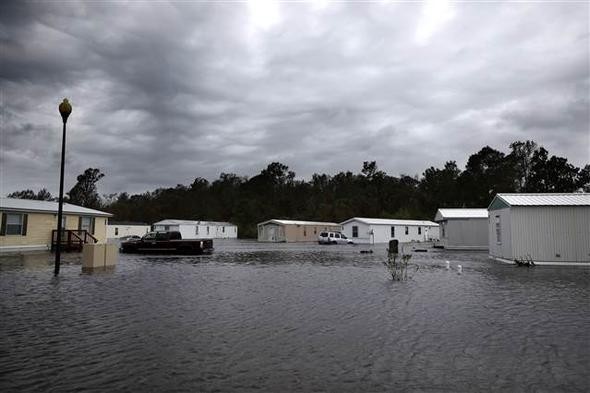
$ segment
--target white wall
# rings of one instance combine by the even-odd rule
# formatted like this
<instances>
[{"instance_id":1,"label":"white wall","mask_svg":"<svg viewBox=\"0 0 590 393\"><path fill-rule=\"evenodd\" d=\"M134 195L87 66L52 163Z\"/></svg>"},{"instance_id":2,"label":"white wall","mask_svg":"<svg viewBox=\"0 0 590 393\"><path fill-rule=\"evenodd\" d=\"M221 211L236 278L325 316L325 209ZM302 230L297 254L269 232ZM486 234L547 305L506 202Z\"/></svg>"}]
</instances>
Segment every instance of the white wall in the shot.
<instances>
[{"instance_id":1,"label":"white wall","mask_svg":"<svg viewBox=\"0 0 590 393\"><path fill-rule=\"evenodd\" d=\"M108 224L106 230L107 231L106 238L109 239L120 238L124 236L132 236L130 235L142 236L149 232L151 226L147 225L120 225L116 224L114 225Z\"/></svg>"},{"instance_id":2,"label":"white wall","mask_svg":"<svg viewBox=\"0 0 590 393\"><path fill-rule=\"evenodd\" d=\"M530 255L535 262L553 262L557 264L561 262L581 262L590 263L590 206L543 206L539 207L527 206L511 207L512 248L514 257L520 258Z\"/></svg>"},{"instance_id":3,"label":"white wall","mask_svg":"<svg viewBox=\"0 0 590 393\"><path fill-rule=\"evenodd\" d=\"M448 249L463 249L486 250L488 249L488 218L458 218L444 221L445 227L445 237L441 238L443 246ZM442 226L443 222L440 223Z\"/></svg>"},{"instance_id":4,"label":"white wall","mask_svg":"<svg viewBox=\"0 0 590 393\"><path fill-rule=\"evenodd\" d=\"M370 244L371 240L369 233L369 229L370 229L369 225L363 223L358 221L352 221L343 225L342 231L348 238L352 239L353 242L361 244ZM352 227L357 225L358 229L358 237L353 237Z\"/></svg>"},{"instance_id":5,"label":"white wall","mask_svg":"<svg viewBox=\"0 0 590 393\"><path fill-rule=\"evenodd\" d=\"M356 221L351 221L343 225L343 233L350 238L356 243L362 244L377 243L387 243L394 238L391 237L391 225L368 225L362 222ZM438 226L433 227L429 226L407 225L409 234L405 235L405 229L406 225L395 225L395 238L401 242L420 241L425 241L431 239L439 240L439 230ZM358 239L352 236L352 226L358 226ZM421 234L418 234L418 227L421 227ZM370 234L371 229L373 232L373 238Z\"/></svg>"},{"instance_id":6,"label":"white wall","mask_svg":"<svg viewBox=\"0 0 590 393\"><path fill-rule=\"evenodd\" d=\"M513 260L511 227L511 219L510 208L506 208L502 209L489 211L488 224L488 233L489 255L496 258L501 258L509 260ZM496 223L497 216L500 220L501 234L501 241L497 242Z\"/></svg>"},{"instance_id":7,"label":"white wall","mask_svg":"<svg viewBox=\"0 0 590 393\"><path fill-rule=\"evenodd\" d=\"M193 225L182 225L181 228L185 228L181 232L183 238L188 239L212 239L233 238L237 238L238 233L237 226L233 225L211 225L201 224L197 225L191 224Z\"/></svg>"}]
</instances>

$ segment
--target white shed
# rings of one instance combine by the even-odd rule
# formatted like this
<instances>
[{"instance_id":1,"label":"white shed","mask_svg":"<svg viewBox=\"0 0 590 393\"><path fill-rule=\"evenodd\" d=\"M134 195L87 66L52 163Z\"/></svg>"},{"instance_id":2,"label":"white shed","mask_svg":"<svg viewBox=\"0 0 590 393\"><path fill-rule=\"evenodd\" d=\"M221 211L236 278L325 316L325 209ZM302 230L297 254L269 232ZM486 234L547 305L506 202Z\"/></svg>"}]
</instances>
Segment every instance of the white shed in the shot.
<instances>
[{"instance_id":1,"label":"white shed","mask_svg":"<svg viewBox=\"0 0 590 393\"><path fill-rule=\"evenodd\" d=\"M154 231L179 231L183 239L210 239L237 238L238 234L238 229L236 225L228 222L202 221L181 220L171 219L167 219L154 223L152 226Z\"/></svg>"},{"instance_id":2,"label":"white shed","mask_svg":"<svg viewBox=\"0 0 590 393\"><path fill-rule=\"evenodd\" d=\"M442 245L445 249L456 250L488 250L488 210L485 208L442 208L437 211L434 221L440 225L440 238Z\"/></svg>"},{"instance_id":3,"label":"white shed","mask_svg":"<svg viewBox=\"0 0 590 393\"><path fill-rule=\"evenodd\" d=\"M355 217L345 221L340 224L343 228L342 232L356 243L370 244L375 243L386 243L393 239L396 239L402 242L439 240L439 225L431 221L414 220L392 219L364 218Z\"/></svg>"},{"instance_id":4,"label":"white shed","mask_svg":"<svg viewBox=\"0 0 590 393\"><path fill-rule=\"evenodd\" d=\"M590 193L555 194L547 193L543 194L497 194L488 207L489 215L488 225L489 231L489 257L505 262L512 263L516 259L530 258L537 264L574 265L590 265Z\"/></svg>"}]
</instances>

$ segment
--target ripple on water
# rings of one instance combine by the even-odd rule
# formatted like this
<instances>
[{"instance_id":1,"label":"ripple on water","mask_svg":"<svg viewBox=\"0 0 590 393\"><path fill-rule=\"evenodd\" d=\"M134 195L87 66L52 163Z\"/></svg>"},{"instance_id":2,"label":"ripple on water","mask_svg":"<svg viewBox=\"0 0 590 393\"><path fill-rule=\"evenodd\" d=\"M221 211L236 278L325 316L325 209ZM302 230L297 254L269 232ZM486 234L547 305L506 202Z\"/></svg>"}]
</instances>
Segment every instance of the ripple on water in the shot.
<instances>
[{"instance_id":1,"label":"ripple on water","mask_svg":"<svg viewBox=\"0 0 590 393\"><path fill-rule=\"evenodd\" d=\"M69 254L58 279L52 278L50 257L0 263L0 350L1 384L4 391L74 391L78 390L155 391L420 391L424 390L469 391L476 390L587 391L590 383L586 372L590 359L588 319L590 272L583 268L516 268L491 262L484 253L457 253L433 252L414 254L408 282L392 282L384 269L385 246L375 246L373 254L360 254L361 246L326 247L313 244L265 244L237 241L216 243L216 253L207 257L153 257L122 255L114 272L99 274L80 274L79 257ZM463 274L457 275L456 265L463 265ZM445 270L445 259L451 262L451 270Z\"/></svg>"}]
</instances>

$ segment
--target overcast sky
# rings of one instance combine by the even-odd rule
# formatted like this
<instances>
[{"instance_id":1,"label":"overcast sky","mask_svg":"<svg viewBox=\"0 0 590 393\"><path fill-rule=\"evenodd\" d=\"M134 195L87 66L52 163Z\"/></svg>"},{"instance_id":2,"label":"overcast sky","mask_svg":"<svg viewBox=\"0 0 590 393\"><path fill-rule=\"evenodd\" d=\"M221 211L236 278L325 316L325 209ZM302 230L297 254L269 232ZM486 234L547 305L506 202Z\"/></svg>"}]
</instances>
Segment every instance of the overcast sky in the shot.
<instances>
[{"instance_id":1,"label":"overcast sky","mask_svg":"<svg viewBox=\"0 0 590 393\"><path fill-rule=\"evenodd\" d=\"M75 177L89 167L99 168L107 175L99 182L100 193L138 192L192 182L196 176L214 180L224 171L252 177L272 161L284 162L303 179L315 172L333 174L346 169L358 173L363 161L374 160L389 174L420 174L427 168L455 159L462 168L468 157L486 144L506 152L510 141L532 139L580 167L590 161L590 125L589 6L587 2L549 3L435 3L271 2L97 2L53 1L4 3L0 4L1 76L1 114L0 195L25 188L58 190L61 120L56 107L66 96L74 107L68 123L66 174L66 192L75 182Z\"/></svg>"}]
</instances>

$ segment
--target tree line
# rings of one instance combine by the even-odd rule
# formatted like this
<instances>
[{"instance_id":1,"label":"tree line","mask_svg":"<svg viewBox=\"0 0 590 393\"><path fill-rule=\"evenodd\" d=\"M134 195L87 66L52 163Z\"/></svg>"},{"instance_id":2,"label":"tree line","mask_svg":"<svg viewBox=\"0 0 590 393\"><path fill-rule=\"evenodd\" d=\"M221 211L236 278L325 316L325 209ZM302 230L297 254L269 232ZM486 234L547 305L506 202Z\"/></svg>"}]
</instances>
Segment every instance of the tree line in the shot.
<instances>
[{"instance_id":1,"label":"tree line","mask_svg":"<svg viewBox=\"0 0 590 393\"><path fill-rule=\"evenodd\" d=\"M566 158L550 155L545 148L532 141L517 141L510 144L508 154L487 146L470 156L464 169L459 169L455 161L447 161L443 168L429 167L420 177L407 175L392 176L379 169L375 161L365 161L359 173L341 172L334 175L314 174L309 181L296 179L296 175L288 166L278 162L271 163L257 175L250 178L232 173L222 173L213 183L199 176L189 185L182 185L131 195L125 192L99 197L96 183L104 176L99 169L89 168L77 178L77 183L67 194L67 201L82 206L105 210L114 214L113 221L134 221L151 223L167 218L194 220L230 221L238 225L241 237L256 237L256 223L272 218L295 219L340 222L353 216L391 218L432 219L439 207L487 207L494 195L501 192L590 192L590 165L579 168L569 163ZM52 200L51 195L44 188L37 193L27 190L11 193L9 197Z\"/></svg>"}]
</instances>

